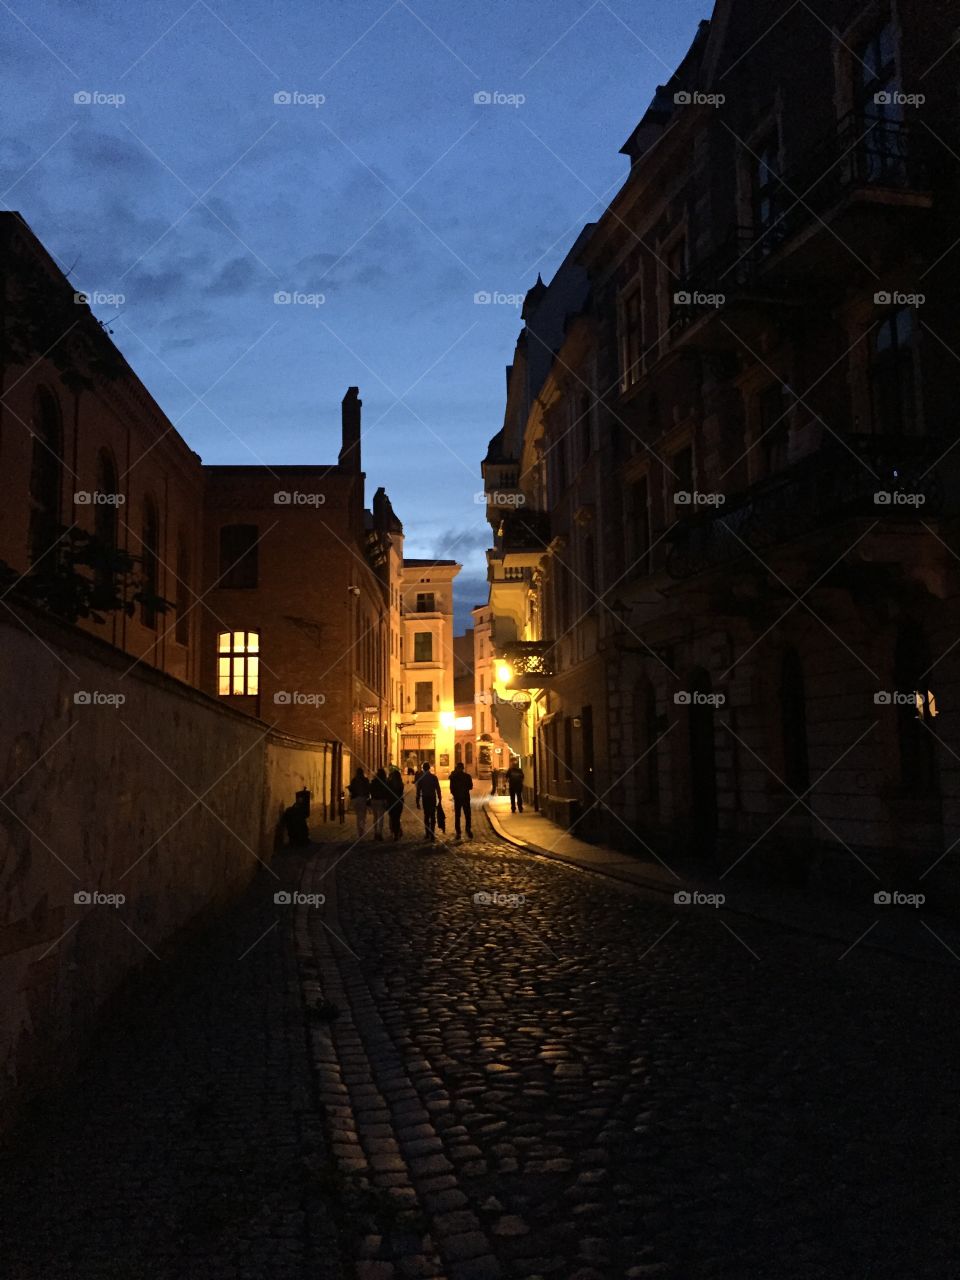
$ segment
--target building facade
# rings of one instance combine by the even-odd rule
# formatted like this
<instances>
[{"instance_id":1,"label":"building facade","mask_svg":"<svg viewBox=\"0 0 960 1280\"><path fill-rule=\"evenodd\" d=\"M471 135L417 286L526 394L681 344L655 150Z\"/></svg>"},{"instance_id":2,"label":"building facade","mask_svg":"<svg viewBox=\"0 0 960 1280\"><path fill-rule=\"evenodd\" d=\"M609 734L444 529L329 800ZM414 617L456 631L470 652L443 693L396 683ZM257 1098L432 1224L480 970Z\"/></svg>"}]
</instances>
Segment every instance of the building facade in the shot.
<instances>
[{"instance_id":1,"label":"building facade","mask_svg":"<svg viewBox=\"0 0 960 1280\"><path fill-rule=\"evenodd\" d=\"M680 849L766 874L868 886L891 876L957 882L948 852L960 837L957 628L960 624L955 459L949 413L958 388L957 278L958 116L949 58L956 20L946 4L888 3L753 4L721 0L671 80L661 88L624 148L631 171L607 212L585 232L550 286L531 289L509 381L504 427L492 441L483 468L495 538L489 568L496 653L504 660L505 688L529 694L530 705L500 712L502 728L532 766L538 801L547 812L593 837L664 855ZM548 370L531 378L531 351L550 345ZM545 344L540 332L562 311L561 340Z\"/></svg>"},{"instance_id":2,"label":"building facade","mask_svg":"<svg viewBox=\"0 0 960 1280\"><path fill-rule=\"evenodd\" d=\"M429 762L440 777L445 778L451 772L454 760L456 707L454 685L453 582L461 567L455 560L408 559L403 560L403 575L401 591L402 661L404 680L402 719L398 724L399 762L403 770L415 769L424 762Z\"/></svg>"}]
</instances>

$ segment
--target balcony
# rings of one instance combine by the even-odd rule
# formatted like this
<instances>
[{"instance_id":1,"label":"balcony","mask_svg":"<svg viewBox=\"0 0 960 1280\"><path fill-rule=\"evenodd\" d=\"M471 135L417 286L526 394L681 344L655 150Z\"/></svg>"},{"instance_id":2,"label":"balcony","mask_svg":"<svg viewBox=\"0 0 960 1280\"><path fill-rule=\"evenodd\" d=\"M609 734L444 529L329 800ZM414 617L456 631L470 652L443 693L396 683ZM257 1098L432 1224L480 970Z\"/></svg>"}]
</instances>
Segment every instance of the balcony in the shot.
<instances>
[{"instance_id":1,"label":"balcony","mask_svg":"<svg viewBox=\"0 0 960 1280\"><path fill-rule=\"evenodd\" d=\"M930 207L929 170L924 154L930 137L903 121L866 118L851 113L782 176L779 204L762 227L735 227L728 237L692 266L687 279L676 289L670 317L679 337L705 319L736 303L780 305L803 300L804 286L832 279L885 239L894 244L903 234L902 213ZM799 283L801 294L792 292Z\"/></svg>"},{"instance_id":2,"label":"balcony","mask_svg":"<svg viewBox=\"0 0 960 1280\"><path fill-rule=\"evenodd\" d=\"M947 501L937 465L948 445L930 437L846 436L847 449L836 441L777 476L754 487L707 515L680 520L667 536L666 568L671 577L681 580L721 568L753 553L762 559L771 549L845 520L858 519L915 525L943 514Z\"/></svg>"},{"instance_id":3,"label":"balcony","mask_svg":"<svg viewBox=\"0 0 960 1280\"><path fill-rule=\"evenodd\" d=\"M504 558L511 555L526 556L533 555L537 558L545 552L551 540L549 513L523 508L505 513L500 523L497 534L497 552Z\"/></svg>"},{"instance_id":4,"label":"balcony","mask_svg":"<svg viewBox=\"0 0 960 1280\"><path fill-rule=\"evenodd\" d=\"M500 649L499 657L511 666L519 687L527 687L528 683L536 684L536 679L552 677L555 673L553 657L556 643L547 640L517 641L505 643Z\"/></svg>"}]
</instances>

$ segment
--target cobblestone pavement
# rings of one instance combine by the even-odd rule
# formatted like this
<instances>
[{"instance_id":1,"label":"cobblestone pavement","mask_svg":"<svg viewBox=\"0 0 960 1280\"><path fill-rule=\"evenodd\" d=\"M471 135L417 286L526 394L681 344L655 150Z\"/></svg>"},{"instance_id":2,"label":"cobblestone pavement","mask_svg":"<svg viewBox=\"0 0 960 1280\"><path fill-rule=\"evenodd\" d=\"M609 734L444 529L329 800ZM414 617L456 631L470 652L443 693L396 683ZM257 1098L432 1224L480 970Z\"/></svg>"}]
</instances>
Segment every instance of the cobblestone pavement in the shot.
<instances>
[{"instance_id":1,"label":"cobblestone pavement","mask_svg":"<svg viewBox=\"0 0 960 1280\"><path fill-rule=\"evenodd\" d=\"M442 848L364 844L339 861L330 853L310 864L302 888L328 894L324 913L301 913L298 946L311 971L309 998L336 1004L340 1015L313 1033L316 1069L341 1176L374 1194L366 1230L348 1242L360 1278L443 1276L456 1280L649 1277L790 1280L960 1276L957 1075L960 1035L953 1013L960 968L918 964L769 927L706 907L684 907L516 852L480 832L476 841Z\"/></svg>"},{"instance_id":2,"label":"cobblestone pavement","mask_svg":"<svg viewBox=\"0 0 960 1280\"><path fill-rule=\"evenodd\" d=\"M284 857L283 874L309 898L278 911L271 877L260 880L236 912L102 1043L74 1089L52 1106L30 1145L0 1163L0 1274L19 1280L135 1280L288 1278L578 1280L661 1277L665 1280L947 1280L960 1274L957 984L960 967L923 965L782 930L704 906L681 906L504 847L476 818L477 839L459 845L385 844L320 848L309 859Z\"/></svg>"}]
</instances>

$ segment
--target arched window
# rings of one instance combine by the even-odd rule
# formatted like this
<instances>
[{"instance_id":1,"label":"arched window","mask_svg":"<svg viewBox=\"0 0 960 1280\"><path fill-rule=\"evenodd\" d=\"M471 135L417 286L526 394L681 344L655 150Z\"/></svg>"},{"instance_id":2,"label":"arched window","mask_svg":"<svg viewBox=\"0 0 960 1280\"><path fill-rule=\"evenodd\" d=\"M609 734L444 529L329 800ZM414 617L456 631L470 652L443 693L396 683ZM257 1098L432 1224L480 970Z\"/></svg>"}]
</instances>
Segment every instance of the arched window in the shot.
<instances>
[{"instance_id":1,"label":"arched window","mask_svg":"<svg viewBox=\"0 0 960 1280\"><path fill-rule=\"evenodd\" d=\"M61 475L62 469L62 433L60 409L56 396L47 387L39 387L34 398L32 425L32 450L30 484L29 558L31 564L37 563L50 551L56 541L60 526Z\"/></svg>"},{"instance_id":2,"label":"arched window","mask_svg":"<svg viewBox=\"0 0 960 1280\"><path fill-rule=\"evenodd\" d=\"M189 643L190 620L189 616L190 578L190 560L189 553L185 540L181 534L178 544L176 570L176 606L175 639L181 646Z\"/></svg>"},{"instance_id":3,"label":"arched window","mask_svg":"<svg viewBox=\"0 0 960 1280\"><path fill-rule=\"evenodd\" d=\"M810 782L806 717L806 698L804 672L798 653L792 647L784 651L781 667L780 701L781 723L781 735L785 783L795 794L803 794L809 788Z\"/></svg>"},{"instance_id":4,"label":"arched window","mask_svg":"<svg viewBox=\"0 0 960 1280\"><path fill-rule=\"evenodd\" d=\"M143 506L141 540L141 573L143 589L148 596L157 597L159 590L159 571L160 535L159 518L156 505L152 498L146 497ZM141 606L141 621L147 628L156 629L157 621L157 608L151 601L147 600Z\"/></svg>"},{"instance_id":5,"label":"arched window","mask_svg":"<svg viewBox=\"0 0 960 1280\"><path fill-rule=\"evenodd\" d=\"M914 793L930 794L939 791L939 777L936 755L936 718L939 712L934 693L930 688L930 659L923 631L916 623L908 622L901 627L896 643L894 663L894 682L897 695L897 722L902 784L904 789Z\"/></svg>"},{"instance_id":6,"label":"arched window","mask_svg":"<svg viewBox=\"0 0 960 1280\"><path fill-rule=\"evenodd\" d=\"M469 741L465 743L465 764L470 767L473 763L474 757L474 747L472 742Z\"/></svg>"},{"instance_id":7,"label":"arched window","mask_svg":"<svg viewBox=\"0 0 960 1280\"><path fill-rule=\"evenodd\" d=\"M462 745L460 742L455 742L455 764L462 763L463 754Z\"/></svg>"}]
</instances>

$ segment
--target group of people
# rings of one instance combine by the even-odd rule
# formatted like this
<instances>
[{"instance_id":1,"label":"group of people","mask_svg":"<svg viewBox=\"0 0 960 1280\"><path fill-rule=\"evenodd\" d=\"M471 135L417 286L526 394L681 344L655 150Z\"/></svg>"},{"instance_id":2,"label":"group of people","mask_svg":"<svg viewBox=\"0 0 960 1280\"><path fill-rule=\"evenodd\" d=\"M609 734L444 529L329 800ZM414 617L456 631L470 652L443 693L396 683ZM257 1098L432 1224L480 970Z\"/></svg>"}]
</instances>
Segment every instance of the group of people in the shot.
<instances>
[{"instance_id":1,"label":"group of people","mask_svg":"<svg viewBox=\"0 0 960 1280\"><path fill-rule=\"evenodd\" d=\"M374 839L380 841L384 839L384 818L388 819L390 832L394 841L401 839L404 786L402 776L397 768L393 767L389 773L382 766L376 770L372 778L368 779L363 769L359 767L347 788L356 818L358 836L365 835L368 810L372 812Z\"/></svg>"},{"instance_id":2,"label":"group of people","mask_svg":"<svg viewBox=\"0 0 960 1280\"><path fill-rule=\"evenodd\" d=\"M389 773L381 766L369 780L362 766L358 767L347 788L356 820L358 839L366 834L368 812L372 814L374 840L383 841L384 819L388 820L393 841L401 839L404 802L404 781L398 768L391 766ZM414 786L416 808L422 812L425 840L436 841L436 828L445 829L441 783L426 760L415 775ZM460 839L464 828L468 839L472 838L471 792L473 788L473 777L459 761L449 777L449 789L453 803L455 835ZM512 811L523 811L523 770L515 763L506 773ZM493 795L497 792L499 773L495 769L491 777Z\"/></svg>"},{"instance_id":3,"label":"group of people","mask_svg":"<svg viewBox=\"0 0 960 1280\"><path fill-rule=\"evenodd\" d=\"M347 788L356 820L358 839L366 833L368 812L372 812L374 840L383 840L383 826L385 817L389 820L390 831L395 841L401 839L404 785L399 769L393 768L389 774L381 766L369 780L362 767L358 767ZM422 812L425 839L435 841L437 827L446 828L440 781L429 762L424 761L414 783L416 807ZM474 781L461 763L457 763L448 781L454 810L455 835L460 839L465 828L467 838L472 838L470 795Z\"/></svg>"}]
</instances>

